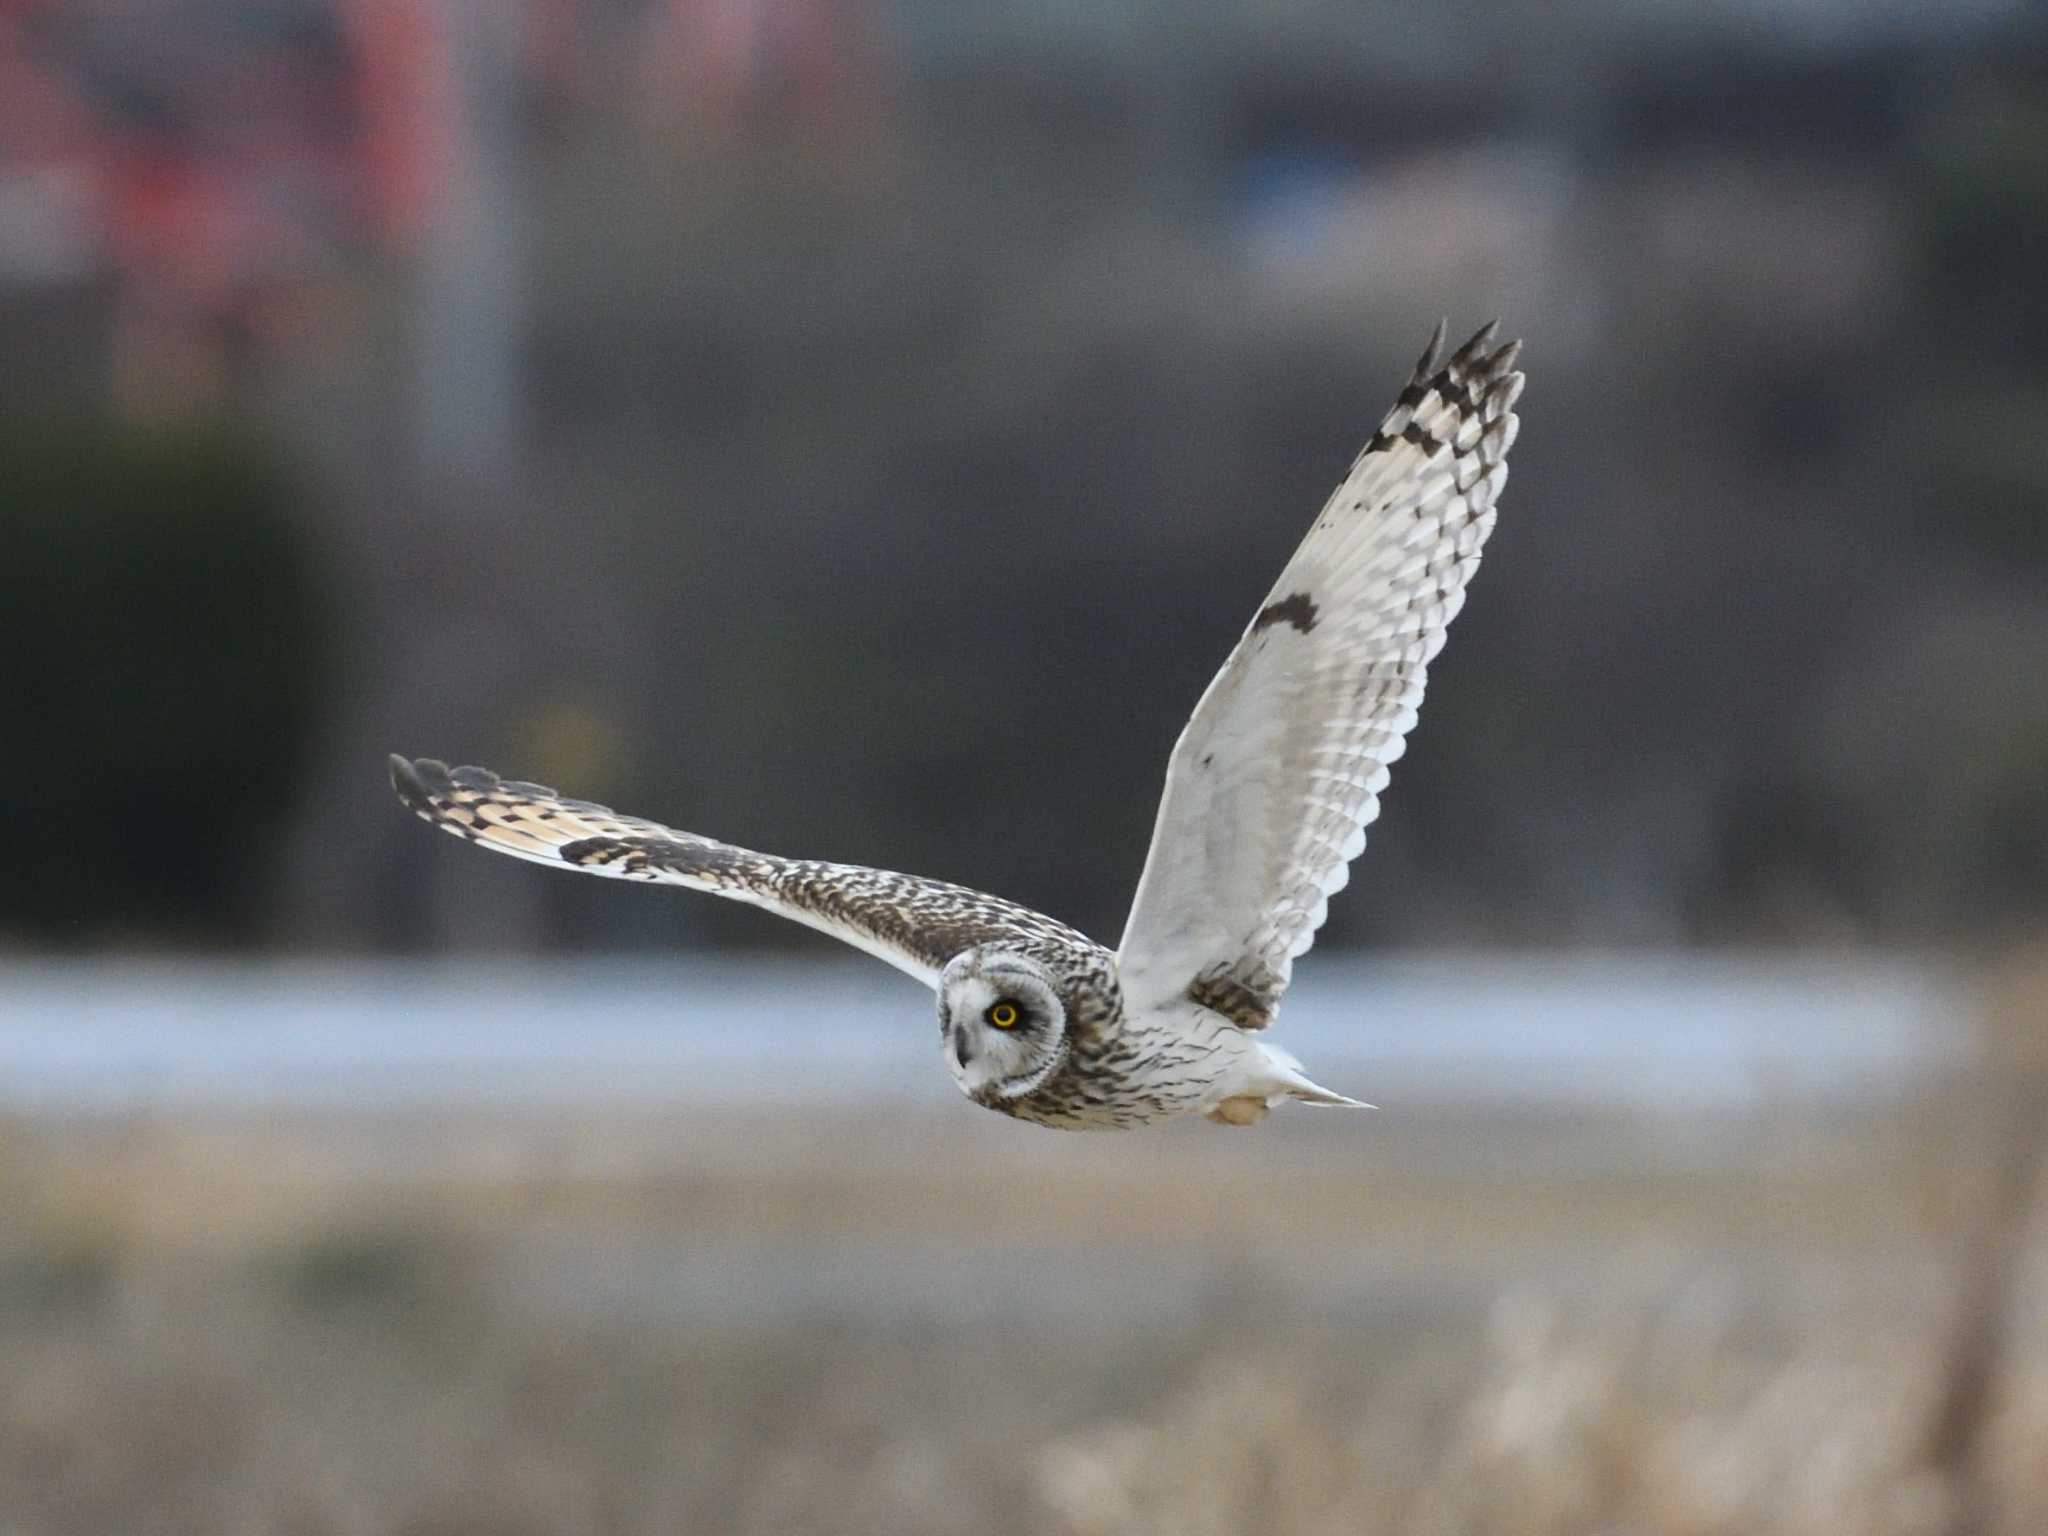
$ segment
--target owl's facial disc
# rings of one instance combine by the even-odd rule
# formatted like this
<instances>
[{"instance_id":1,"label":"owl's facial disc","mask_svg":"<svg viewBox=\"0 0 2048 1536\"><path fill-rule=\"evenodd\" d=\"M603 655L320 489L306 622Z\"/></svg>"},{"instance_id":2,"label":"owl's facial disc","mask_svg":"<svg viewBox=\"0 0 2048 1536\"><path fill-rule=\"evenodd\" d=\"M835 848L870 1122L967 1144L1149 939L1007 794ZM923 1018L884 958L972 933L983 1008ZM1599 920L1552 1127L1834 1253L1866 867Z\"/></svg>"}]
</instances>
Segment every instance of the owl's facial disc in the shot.
<instances>
[{"instance_id":1,"label":"owl's facial disc","mask_svg":"<svg viewBox=\"0 0 2048 1536\"><path fill-rule=\"evenodd\" d=\"M1040 1086L1066 1060L1066 1013L1045 967L1028 957L977 949L956 957L942 972L938 992L941 1045L949 1072L965 1094L980 1101L1017 1098Z\"/></svg>"}]
</instances>

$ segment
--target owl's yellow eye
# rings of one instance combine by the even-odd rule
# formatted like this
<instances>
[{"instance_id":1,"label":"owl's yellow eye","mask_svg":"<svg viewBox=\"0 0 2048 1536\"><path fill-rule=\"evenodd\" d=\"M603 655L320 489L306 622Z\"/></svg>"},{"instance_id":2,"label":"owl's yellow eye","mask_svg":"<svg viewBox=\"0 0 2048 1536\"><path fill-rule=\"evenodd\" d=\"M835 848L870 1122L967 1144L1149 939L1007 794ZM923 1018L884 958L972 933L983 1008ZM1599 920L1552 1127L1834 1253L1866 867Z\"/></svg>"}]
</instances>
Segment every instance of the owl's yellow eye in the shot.
<instances>
[{"instance_id":1,"label":"owl's yellow eye","mask_svg":"<svg viewBox=\"0 0 2048 1536\"><path fill-rule=\"evenodd\" d=\"M990 1007L985 1014L987 1022L997 1028L1006 1030L1015 1028L1020 1021L1021 1015L1016 1005L1008 1000L1001 1000Z\"/></svg>"}]
</instances>

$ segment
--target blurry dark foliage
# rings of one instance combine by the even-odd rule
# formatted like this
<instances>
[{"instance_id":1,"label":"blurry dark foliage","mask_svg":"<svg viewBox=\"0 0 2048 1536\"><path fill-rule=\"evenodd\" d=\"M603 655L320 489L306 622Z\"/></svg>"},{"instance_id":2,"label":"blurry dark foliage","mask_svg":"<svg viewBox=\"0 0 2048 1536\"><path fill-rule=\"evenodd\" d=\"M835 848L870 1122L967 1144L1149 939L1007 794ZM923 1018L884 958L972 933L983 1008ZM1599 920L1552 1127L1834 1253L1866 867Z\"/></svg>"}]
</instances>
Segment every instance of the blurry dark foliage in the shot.
<instances>
[{"instance_id":1,"label":"blurry dark foliage","mask_svg":"<svg viewBox=\"0 0 2048 1536\"><path fill-rule=\"evenodd\" d=\"M1983 550L2037 581L2048 562L2048 461L2043 445L2041 382L2048 357L2048 109L2048 58L2022 56L1953 83L1929 114L1916 149L1913 181L1920 256L1929 288L1955 302L1928 309L1923 354L1957 370L1962 382L1947 410L1930 422L1944 494L1928 500L1927 510Z\"/></svg>"},{"instance_id":2,"label":"blurry dark foliage","mask_svg":"<svg viewBox=\"0 0 2048 1536\"><path fill-rule=\"evenodd\" d=\"M274 876L279 830L294 804L331 670L333 640L312 533L290 506L291 483L271 452L244 437L200 426L154 432L75 415L53 421L16 415L0 420L0 483L7 487L6 558L0 565L0 709L11 725L0 759L0 840L8 849L9 876L0 886L0 925L63 944L151 933L199 940L248 939L260 931L262 882Z\"/></svg>"}]
</instances>

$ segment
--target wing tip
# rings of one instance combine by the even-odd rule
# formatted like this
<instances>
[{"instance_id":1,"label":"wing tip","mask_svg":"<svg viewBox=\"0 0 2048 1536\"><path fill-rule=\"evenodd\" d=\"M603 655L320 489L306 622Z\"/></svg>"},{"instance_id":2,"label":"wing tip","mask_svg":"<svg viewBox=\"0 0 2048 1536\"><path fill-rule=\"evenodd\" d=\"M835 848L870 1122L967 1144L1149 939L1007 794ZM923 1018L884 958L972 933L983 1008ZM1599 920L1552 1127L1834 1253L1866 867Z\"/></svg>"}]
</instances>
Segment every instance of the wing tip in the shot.
<instances>
[{"instance_id":1,"label":"wing tip","mask_svg":"<svg viewBox=\"0 0 2048 1536\"><path fill-rule=\"evenodd\" d=\"M1444 365L1443 372L1455 380L1463 380L1469 391L1468 398L1476 402L1484 420L1494 427L1484 438L1484 456L1489 464L1503 460L1514 435L1513 409L1527 381L1517 367L1524 342L1518 337L1494 347L1500 324L1495 318L1472 335Z\"/></svg>"},{"instance_id":2,"label":"wing tip","mask_svg":"<svg viewBox=\"0 0 2048 1536\"><path fill-rule=\"evenodd\" d=\"M1468 374L1489 382L1505 377L1513 368L1519 357L1523 343L1521 338L1512 338L1496 347L1501 321L1496 317L1474 332L1443 365L1449 370Z\"/></svg>"},{"instance_id":3,"label":"wing tip","mask_svg":"<svg viewBox=\"0 0 2048 1536\"><path fill-rule=\"evenodd\" d=\"M489 794L503 787L499 776L490 770L474 766L451 767L443 760L427 757L411 759L395 753L387 756L388 768L393 789L404 804L425 818L442 821L447 804L455 799L459 791ZM553 792L539 786L529 786L543 796L551 796Z\"/></svg>"},{"instance_id":4,"label":"wing tip","mask_svg":"<svg viewBox=\"0 0 2048 1536\"><path fill-rule=\"evenodd\" d=\"M1480 403L1493 418L1506 414L1520 394L1525 379L1516 369L1523 343L1516 337L1495 348L1501 322L1496 317L1476 331L1446 359L1441 357L1448 324L1440 318L1395 409L1419 407L1429 390L1446 382L1458 386L1460 401Z\"/></svg>"},{"instance_id":5,"label":"wing tip","mask_svg":"<svg viewBox=\"0 0 2048 1536\"><path fill-rule=\"evenodd\" d=\"M1413 382L1423 382L1436 368L1448 330L1448 317L1440 317L1423 352L1418 359L1413 374Z\"/></svg>"},{"instance_id":6,"label":"wing tip","mask_svg":"<svg viewBox=\"0 0 2048 1536\"><path fill-rule=\"evenodd\" d=\"M433 789L428 780L432 778L446 783L446 765L436 760L426 758L415 760L394 753L387 756L390 782L399 799L409 808L422 815L433 815Z\"/></svg>"},{"instance_id":7,"label":"wing tip","mask_svg":"<svg viewBox=\"0 0 2048 1536\"><path fill-rule=\"evenodd\" d=\"M1461 345L1446 365L1453 369L1471 369L1491 345L1500 323L1497 318L1487 322Z\"/></svg>"}]
</instances>

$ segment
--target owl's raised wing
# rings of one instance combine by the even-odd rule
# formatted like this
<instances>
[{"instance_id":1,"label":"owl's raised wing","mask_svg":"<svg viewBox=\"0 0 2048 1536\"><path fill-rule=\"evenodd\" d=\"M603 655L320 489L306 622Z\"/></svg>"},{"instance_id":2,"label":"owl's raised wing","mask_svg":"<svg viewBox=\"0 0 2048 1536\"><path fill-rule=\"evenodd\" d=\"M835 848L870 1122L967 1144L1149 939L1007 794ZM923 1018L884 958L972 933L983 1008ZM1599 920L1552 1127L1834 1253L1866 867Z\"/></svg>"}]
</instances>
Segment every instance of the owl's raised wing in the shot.
<instances>
[{"instance_id":1,"label":"owl's raised wing","mask_svg":"<svg viewBox=\"0 0 2048 1536\"><path fill-rule=\"evenodd\" d=\"M1394 408L1336 490L1200 702L1172 753L1151 846L1117 956L1126 1005L1134 1012L1192 999L1252 1029L1272 1021L1296 957L1308 950L1359 851L1423 695L1426 665L1439 651L1494 522L1524 376L1514 370L1519 342L1493 350L1491 324L1440 366L1441 324Z\"/></svg>"},{"instance_id":2,"label":"owl's raised wing","mask_svg":"<svg viewBox=\"0 0 2048 1536\"><path fill-rule=\"evenodd\" d=\"M1077 932L1028 908L956 885L879 869L762 854L571 799L539 784L503 780L486 769L391 757L392 784L403 802L425 820L474 844L532 862L609 877L678 885L746 902L837 938L934 987L945 964L962 951L990 942L1096 947Z\"/></svg>"}]
</instances>

